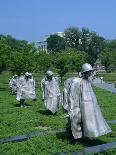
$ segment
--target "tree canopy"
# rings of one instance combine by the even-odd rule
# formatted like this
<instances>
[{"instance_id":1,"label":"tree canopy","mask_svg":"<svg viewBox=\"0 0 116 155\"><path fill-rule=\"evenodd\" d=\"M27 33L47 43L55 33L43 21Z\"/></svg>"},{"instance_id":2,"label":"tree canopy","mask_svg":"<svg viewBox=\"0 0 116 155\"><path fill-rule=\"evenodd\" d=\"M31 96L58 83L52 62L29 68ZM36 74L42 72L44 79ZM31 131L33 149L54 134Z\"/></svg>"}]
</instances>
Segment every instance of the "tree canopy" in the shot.
<instances>
[{"instance_id":1,"label":"tree canopy","mask_svg":"<svg viewBox=\"0 0 116 155\"><path fill-rule=\"evenodd\" d=\"M60 52L60 51L65 49L65 43L64 38L61 37L57 35L50 35L49 39L48 37L47 40L47 47L48 51L52 53L56 52Z\"/></svg>"},{"instance_id":2,"label":"tree canopy","mask_svg":"<svg viewBox=\"0 0 116 155\"><path fill-rule=\"evenodd\" d=\"M98 58L105 67L106 71L115 71L116 69L116 40L107 40L100 36L95 32L90 30L84 26L81 30L77 27L68 27L64 32L63 38L55 34L47 38L47 46L48 52L47 54L41 51L40 51L36 48L34 43L29 43L25 40L18 40L9 35L0 35L0 73L5 70L9 70L10 71L14 74L14 73L19 74L23 72L23 73L27 71L34 72L41 71L45 72L49 69L57 70L61 78L69 71L75 71L79 72L81 67L83 63L87 62L91 64L93 66Z\"/></svg>"}]
</instances>

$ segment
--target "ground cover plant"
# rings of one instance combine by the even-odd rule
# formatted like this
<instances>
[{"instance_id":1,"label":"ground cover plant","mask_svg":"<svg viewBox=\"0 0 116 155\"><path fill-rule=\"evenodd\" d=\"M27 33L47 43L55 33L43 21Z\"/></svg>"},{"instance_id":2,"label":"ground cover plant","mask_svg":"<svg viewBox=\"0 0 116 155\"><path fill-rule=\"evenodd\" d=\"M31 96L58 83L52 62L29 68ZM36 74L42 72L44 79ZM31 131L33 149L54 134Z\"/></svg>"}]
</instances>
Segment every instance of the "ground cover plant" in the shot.
<instances>
[{"instance_id":1,"label":"ground cover plant","mask_svg":"<svg viewBox=\"0 0 116 155\"><path fill-rule=\"evenodd\" d=\"M112 73L99 73L99 76L103 76L104 80L108 82L113 83L116 81L116 73L114 72Z\"/></svg>"},{"instance_id":2,"label":"ground cover plant","mask_svg":"<svg viewBox=\"0 0 116 155\"><path fill-rule=\"evenodd\" d=\"M18 107L18 103L16 100L16 96L14 95L10 95L8 88L8 81L11 75L7 72L2 73L0 76L0 131L0 138L10 137L23 134L30 133L33 131L38 131L52 130L60 128L65 128L67 121L66 115L63 110L61 106L58 109L58 110L57 114L53 116L48 114L46 110L42 101L40 87L40 81L43 76L43 74L39 73L38 74L34 74L34 76L36 80L36 86L37 102L33 103L32 101L26 101L26 104L31 106L30 107L24 108L20 108ZM104 143L116 141L116 125L112 123L111 124L111 120L116 120L116 95L98 88L94 87L94 91L97 97L99 104L100 107L105 119L107 120L109 124L113 131L113 132L95 139L81 139L83 140L74 141L68 137L68 136L65 132L49 135L37 137L31 139L26 141L14 143L9 143L1 144L0 147L0 154L3 155L39 155L37 154L44 155L49 155L56 154L62 152L68 152L79 151L83 149L84 147L97 145L104 144ZM73 75L69 72L64 78L63 80L67 79L69 77ZM63 85L61 85L61 90L63 87Z\"/></svg>"}]
</instances>

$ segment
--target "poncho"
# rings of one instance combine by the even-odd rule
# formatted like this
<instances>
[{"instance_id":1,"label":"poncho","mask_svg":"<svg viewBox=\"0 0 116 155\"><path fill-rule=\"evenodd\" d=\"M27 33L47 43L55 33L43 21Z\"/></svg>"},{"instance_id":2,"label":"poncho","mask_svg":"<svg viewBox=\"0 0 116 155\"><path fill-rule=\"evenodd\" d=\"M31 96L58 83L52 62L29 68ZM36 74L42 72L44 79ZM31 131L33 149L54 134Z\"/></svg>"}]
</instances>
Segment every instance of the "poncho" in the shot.
<instances>
[{"instance_id":1,"label":"poncho","mask_svg":"<svg viewBox=\"0 0 116 155\"><path fill-rule=\"evenodd\" d=\"M76 139L83 137L81 136L90 137L97 137L108 133L112 131L103 117L100 109L98 105L96 97L92 89L91 84L89 81L84 79L75 77L76 78L71 78L65 81L64 91L63 100L63 106L65 110L67 110L68 113L70 117L71 123L71 128L73 136Z\"/></svg>"},{"instance_id":2,"label":"poncho","mask_svg":"<svg viewBox=\"0 0 116 155\"><path fill-rule=\"evenodd\" d=\"M49 110L54 114L57 110L57 106L60 101L60 96L61 96L59 87L58 82L58 80L54 77L53 76L52 80L48 80L46 76L45 78L42 79L41 84L41 88L43 93L43 97L45 105L45 107Z\"/></svg>"}]
</instances>

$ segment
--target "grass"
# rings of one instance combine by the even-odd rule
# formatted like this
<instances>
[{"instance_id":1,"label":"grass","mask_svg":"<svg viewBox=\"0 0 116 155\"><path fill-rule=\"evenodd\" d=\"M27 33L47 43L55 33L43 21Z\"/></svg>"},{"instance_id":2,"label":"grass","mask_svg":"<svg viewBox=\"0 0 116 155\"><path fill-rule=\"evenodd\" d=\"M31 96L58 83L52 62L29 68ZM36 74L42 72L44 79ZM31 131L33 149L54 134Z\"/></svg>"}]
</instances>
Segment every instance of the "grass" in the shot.
<instances>
[{"instance_id":1,"label":"grass","mask_svg":"<svg viewBox=\"0 0 116 155\"><path fill-rule=\"evenodd\" d=\"M67 118L64 118L65 114L62 109L62 107L59 108L57 114L54 116L50 115L46 115L48 114L46 110L42 101L40 87L40 81L43 76L44 75L36 74L34 76L36 80L36 87L37 101L38 102L34 103L31 101L26 101L27 104L33 106L26 108L20 108L16 106L19 104L16 100L16 96L14 95L10 95L8 89L8 80L10 76L9 74L5 72L0 77L0 123L1 121L0 128L0 138L2 138L14 136L32 132L38 130L43 131L44 128L38 128L36 127L41 126L49 129L65 128L67 122ZM109 134L93 139L86 139L79 141L74 142L70 139L66 133L58 133L51 135L44 136L33 138L27 141L20 142L14 143L9 143L1 144L0 147L0 155L50 155L62 152L69 152L78 151L82 149L87 146L98 145L105 143L110 142L116 141L116 125L109 122L110 127L112 128L113 132ZM94 87L94 92L95 92L104 117L109 121L112 120L116 120L116 95L105 91L98 88ZM68 74L63 78L65 79L71 76L72 75Z\"/></svg>"},{"instance_id":2,"label":"grass","mask_svg":"<svg viewBox=\"0 0 116 155\"><path fill-rule=\"evenodd\" d=\"M103 77L105 81L112 83L114 83L116 80L116 73L101 73L98 75Z\"/></svg>"}]
</instances>

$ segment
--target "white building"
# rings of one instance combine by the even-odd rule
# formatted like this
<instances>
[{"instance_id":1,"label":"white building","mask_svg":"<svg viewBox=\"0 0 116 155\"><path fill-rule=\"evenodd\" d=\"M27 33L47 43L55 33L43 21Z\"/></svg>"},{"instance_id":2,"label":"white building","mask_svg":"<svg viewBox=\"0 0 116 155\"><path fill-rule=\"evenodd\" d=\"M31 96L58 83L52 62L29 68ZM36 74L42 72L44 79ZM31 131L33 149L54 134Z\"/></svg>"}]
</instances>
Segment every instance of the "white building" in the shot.
<instances>
[{"instance_id":1,"label":"white building","mask_svg":"<svg viewBox=\"0 0 116 155\"><path fill-rule=\"evenodd\" d=\"M46 54L47 52L47 38L50 37L50 35L56 35L61 36L59 37L64 37L64 32L58 32L48 35L45 35L44 39L41 41L37 41L36 46L37 44L37 48L43 51L45 51Z\"/></svg>"},{"instance_id":2,"label":"white building","mask_svg":"<svg viewBox=\"0 0 116 155\"><path fill-rule=\"evenodd\" d=\"M64 37L64 32L56 32L58 33L53 33L61 37Z\"/></svg>"},{"instance_id":3,"label":"white building","mask_svg":"<svg viewBox=\"0 0 116 155\"><path fill-rule=\"evenodd\" d=\"M41 51L45 51L46 54L47 52L47 41L40 41L35 44L37 44L37 48L41 50Z\"/></svg>"}]
</instances>

